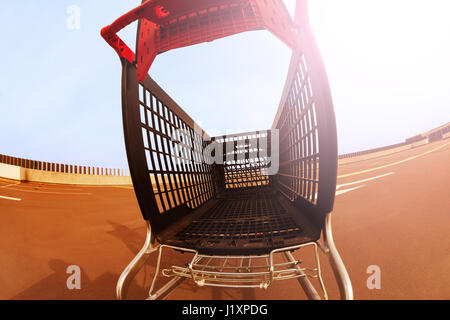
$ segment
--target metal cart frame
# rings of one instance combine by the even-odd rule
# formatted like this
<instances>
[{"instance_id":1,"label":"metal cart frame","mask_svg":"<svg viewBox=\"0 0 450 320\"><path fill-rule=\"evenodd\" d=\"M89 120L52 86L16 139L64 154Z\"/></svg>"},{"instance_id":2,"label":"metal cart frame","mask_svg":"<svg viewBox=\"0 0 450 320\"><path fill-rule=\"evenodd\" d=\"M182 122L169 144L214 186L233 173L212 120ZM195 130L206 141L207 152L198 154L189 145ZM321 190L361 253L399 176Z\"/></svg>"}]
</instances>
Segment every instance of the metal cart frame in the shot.
<instances>
[{"instance_id":1,"label":"metal cart frame","mask_svg":"<svg viewBox=\"0 0 450 320\"><path fill-rule=\"evenodd\" d=\"M177 275L173 277L168 283L154 292L154 285L159 269L159 264L161 259L162 249L166 247L198 254L198 252L190 249L173 247L156 244L155 238L152 236L150 224L147 221L147 234L144 246L124 270L119 279L116 288L116 295L119 300L126 299L128 290L130 284L152 254L158 253L158 263L156 272L151 286L149 292L149 300L155 300L162 299L189 277ZM324 228L323 240L324 244L317 242L307 243L303 245L313 245L317 253L317 247L327 255L337 282L341 299L346 300L353 300L353 292L352 285L344 264L337 250L333 239L331 223L331 213L326 216L326 222ZM309 299L314 300L321 300L322 298L310 281L308 276L303 269L298 266L298 260L296 260L291 252L292 248L285 248L275 250L282 252L287 262L292 263L289 265L291 274L288 279L296 278ZM318 264L318 275L324 299L328 298L325 287L320 275L320 264ZM238 256L239 259L247 259L252 257ZM316 262L320 261L316 253ZM262 286L252 286L254 287L267 288ZM200 284L196 281L197 284L202 286L205 284ZM293 249L299 249L301 246L299 246Z\"/></svg>"}]
</instances>

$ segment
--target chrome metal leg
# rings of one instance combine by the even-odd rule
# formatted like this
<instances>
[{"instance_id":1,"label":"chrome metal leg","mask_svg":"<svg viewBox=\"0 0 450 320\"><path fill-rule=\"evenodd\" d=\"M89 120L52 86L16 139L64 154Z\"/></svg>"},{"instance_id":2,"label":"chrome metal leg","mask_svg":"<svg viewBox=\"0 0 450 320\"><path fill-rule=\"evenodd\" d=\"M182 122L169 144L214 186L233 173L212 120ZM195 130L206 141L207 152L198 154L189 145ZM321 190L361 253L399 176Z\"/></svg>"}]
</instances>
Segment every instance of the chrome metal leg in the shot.
<instances>
[{"instance_id":1,"label":"chrome metal leg","mask_svg":"<svg viewBox=\"0 0 450 320\"><path fill-rule=\"evenodd\" d=\"M172 291L186 279L187 278L179 277L174 277L174 278L170 280L170 281L157 291L149 296L148 300L155 300L162 299L166 296Z\"/></svg>"},{"instance_id":2,"label":"chrome metal leg","mask_svg":"<svg viewBox=\"0 0 450 320\"><path fill-rule=\"evenodd\" d=\"M116 296L118 300L126 299L127 294L129 285L136 275L144 265L151 253L152 253L158 249L158 246L154 247L154 239L153 239L149 222L147 220L147 233L145 243L140 251L124 270L119 278L116 288Z\"/></svg>"},{"instance_id":3,"label":"chrome metal leg","mask_svg":"<svg viewBox=\"0 0 450 320\"><path fill-rule=\"evenodd\" d=\"M303 271L299 266L296 266L296 268L301 276L301 277L297 278L298 281L308 298L308 299L313 300L321 300L321 298L314 287L311 283L306 275ZM295 262L296 260L293 256L291 252L288 252L284 253L286 259L290 262Z\"/></svg>"},{"instance_id":4,"label":"chrome metal leg","mask_svg":"<svg viewBox=\"0 0 450 320\"><path fill-rule=\"evenodd\" d=\"M176 276L167 283L161 288L157 292L153 293L153 290L158 276L160 271L162 252L163 248L167 247L197 254L197 251L189 249L185 249L171 246L163 245L159 245L159 252L157 260L156 268L153 280L151 286L149 290L149 300L155 300L164 298L166 296L180 284L186 279L181 277Z\"/></svg>"},{"instance_id":5,"label":"chrome metal leg","mask_svg":"<svg viewBox=\"0 0 450 320\"><path fill-rule=\"evenodd\" d=\"M338 252L334 243L332 232L331 219L331 212L326 217L325 226L323 232L323 236L325 247L325 251L327 254L332 268L339 288L340 294L341 299L349 300L353 300L353 291L351 281L347 271L343 262Z\"/></svg>"},{"instance_id":6,"label":"chrome metal leg","mask_svg":"<svg viewBox=\"0 0 450 320\"><path fill-rule=\"evenodd\" d=\"M116 296L118 300L126 299L129 286L131 282L142 268L151 254L159 250L158 263L150 290L149 296L148 300L153 300L162 299L166 296L182 282L185 278L176 277L174 278L153 294L152 293L159 271L162 249L165 246L155 245L155 240L152 235L149 222L147 220L147 233L145 243L140 251L124 270L119 278L116 288Z\"/></svg>"}]
</instances>

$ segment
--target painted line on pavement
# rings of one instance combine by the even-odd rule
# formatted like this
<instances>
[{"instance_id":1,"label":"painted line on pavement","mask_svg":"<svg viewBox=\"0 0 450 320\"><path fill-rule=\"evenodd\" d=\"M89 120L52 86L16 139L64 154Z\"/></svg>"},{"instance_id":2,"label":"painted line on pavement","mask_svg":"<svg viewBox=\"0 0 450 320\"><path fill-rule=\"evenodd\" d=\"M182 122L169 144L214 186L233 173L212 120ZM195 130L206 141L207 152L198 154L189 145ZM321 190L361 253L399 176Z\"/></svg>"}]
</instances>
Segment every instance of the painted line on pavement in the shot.
<instances>
[{"instance_id":1,"label":"painted line on pavement","mask_svg":"<svg viewBox=\"0 0 450 320\"><path fill-rule=\"evenodd\" d=\"M0 196L1 199L16 201L20 201L23 199L17 198L3 196Z\"/></svg>"},{"instance_id":2,"label":"painted line on pavement","mask_svg":"<svg viewBox=\"0 0 450 320\"><path fill-rule=\"evenodd\" d=\"M348 186L356 184L358 184L374 180L379 179L383 177L388 176L394 174L394 172L391 172L381 175L365 179L359 180L352 182L337 185L336 188L336 189L340 189L342 187Z\"/></svg>"}]
</instances>

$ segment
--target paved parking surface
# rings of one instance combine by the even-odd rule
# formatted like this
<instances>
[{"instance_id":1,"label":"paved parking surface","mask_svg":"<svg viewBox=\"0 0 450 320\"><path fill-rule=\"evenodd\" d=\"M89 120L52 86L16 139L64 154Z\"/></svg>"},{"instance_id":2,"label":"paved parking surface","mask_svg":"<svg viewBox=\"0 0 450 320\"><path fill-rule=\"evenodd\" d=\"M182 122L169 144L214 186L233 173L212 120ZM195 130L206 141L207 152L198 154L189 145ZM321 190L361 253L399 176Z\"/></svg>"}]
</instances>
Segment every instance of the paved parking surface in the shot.
<instances>
[{"instance_id":1,"label":"paved parking surface","mask_svg":"<svg viewBox=\"0 0 450 320\"><path fill-rule=\"evenodd\" d=\"M450 299L450 239L449 235L450 191L450 141L445 140L409 150L373 159L354 162L340 166L333 224L335 241L350 274L356 299ZM114 299L116 282L122 270L139 250L145 239L145 228L131 187L98 187L21 183L0 178L0 299ZM301 299L305 297L295 279L272 284L269 290L200 288L188 281L183 282L167 299ZM137 276L130 289L130 298L145 298L151 280L155 256ZM80 266L82 276L80 290L68 290L66 283L69 274L65 272L70 265ZM338 292L325 256L321 255L324 280L331 299L338 298ZM372 265L379 266L381 271L381 289L368 290L367 285L367 268ZM167 265L185 261L187 256L171 252L164 260Z\"/></svg>"}]
</instances>

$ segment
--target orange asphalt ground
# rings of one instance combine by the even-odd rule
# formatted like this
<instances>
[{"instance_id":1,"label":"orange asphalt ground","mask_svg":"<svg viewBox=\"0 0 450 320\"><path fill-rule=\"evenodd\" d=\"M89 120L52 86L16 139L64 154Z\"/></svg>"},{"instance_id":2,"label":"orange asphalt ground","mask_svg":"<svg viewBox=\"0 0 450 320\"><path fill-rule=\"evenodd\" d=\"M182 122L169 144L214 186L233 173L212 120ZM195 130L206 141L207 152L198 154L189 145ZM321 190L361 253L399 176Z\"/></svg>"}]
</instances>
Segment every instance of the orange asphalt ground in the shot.
<instances>
[{"instance_id":1,"label":"orange asphalt ground","mask_svg":"<svg viewBox=\"0 0 450 320\"><path fill-rule=\"evenodd\" d=\"M333 227L335 242L347 267L354 289L355 299L450 299L450 218L450 142L449 139L378 158L341 165L339 169L338 190L333 217ZM142 246L145 236L145 227L132 189L125 187L96 187L21 183L0 179L0 299L114 299L116 282L121 272ZM265 291L261 289L238 289L200 288L187 279L166 298L171 299L305 299L297 280L277 281ZM139 274L129 289L129 298L144 299L151 282L156 255ZM323 278L331 299L338 299L338 292L326 256L321 254ZM68 276L66 270L69 265L79 265L82 271L81 290L67 290L66 283ZM366 271L372 264L381 268L381 289L368 290L366 283L369 276ZM163 261L169 264L191 256L168 252ZM19 202L1 196L22 199Z\"/></svg>"}]
</instances>

